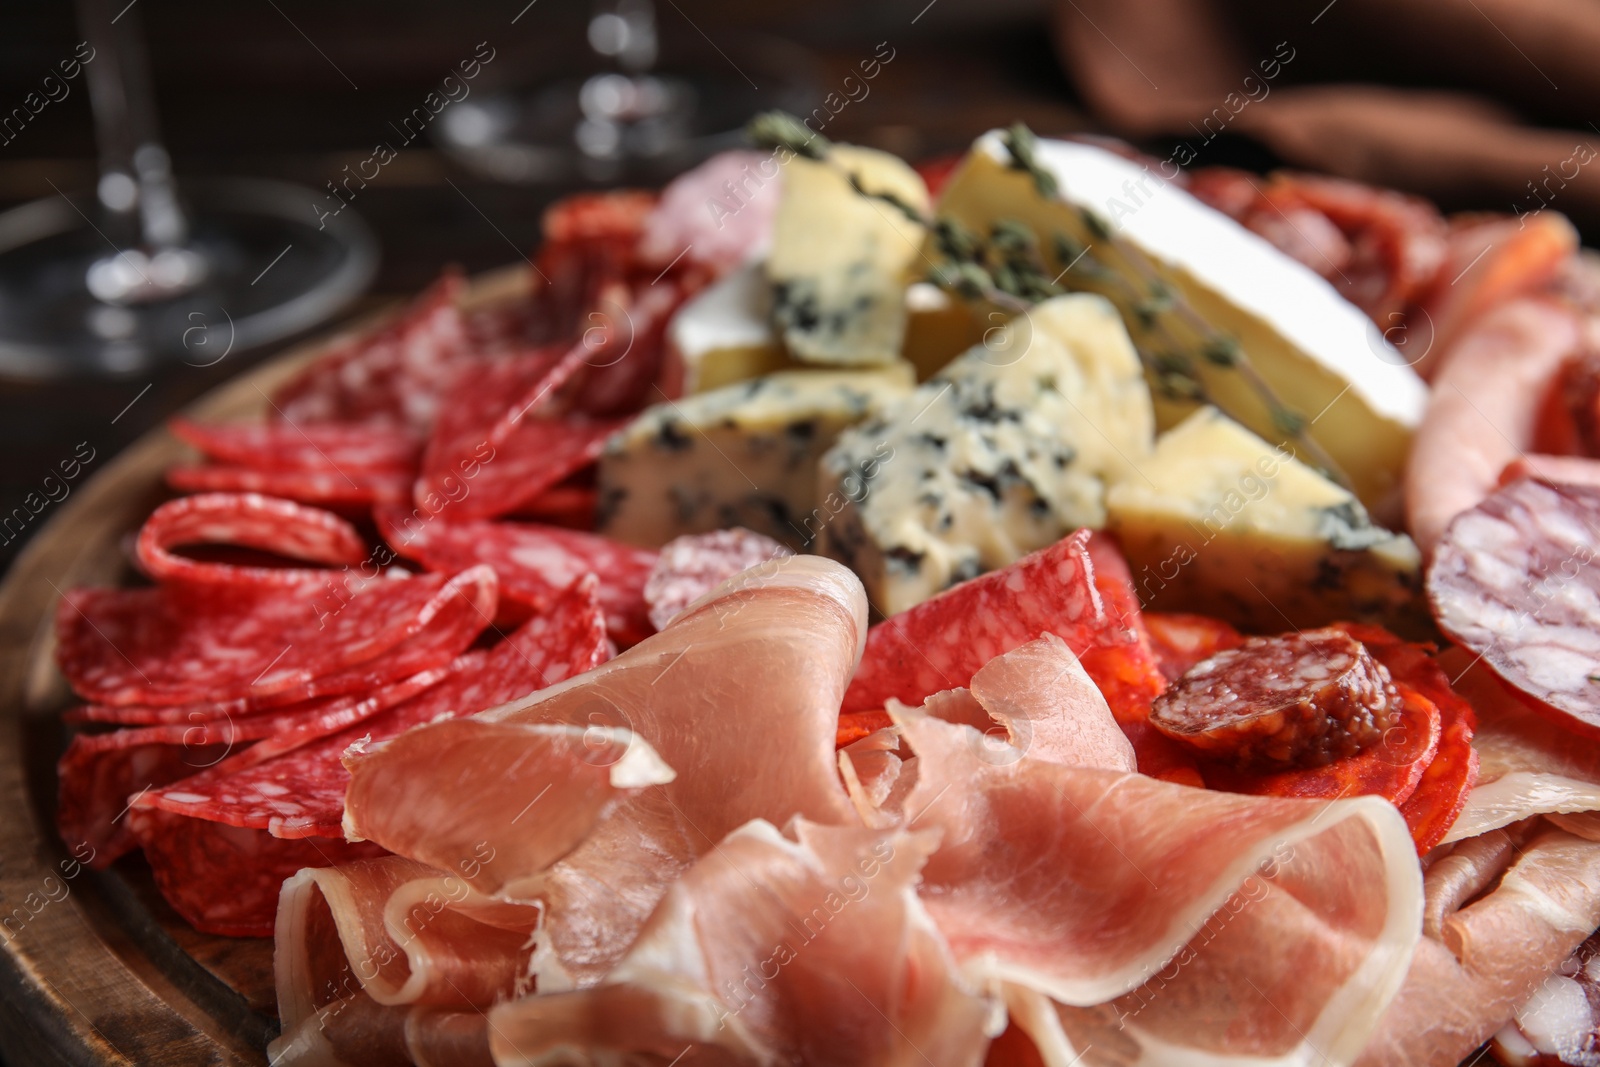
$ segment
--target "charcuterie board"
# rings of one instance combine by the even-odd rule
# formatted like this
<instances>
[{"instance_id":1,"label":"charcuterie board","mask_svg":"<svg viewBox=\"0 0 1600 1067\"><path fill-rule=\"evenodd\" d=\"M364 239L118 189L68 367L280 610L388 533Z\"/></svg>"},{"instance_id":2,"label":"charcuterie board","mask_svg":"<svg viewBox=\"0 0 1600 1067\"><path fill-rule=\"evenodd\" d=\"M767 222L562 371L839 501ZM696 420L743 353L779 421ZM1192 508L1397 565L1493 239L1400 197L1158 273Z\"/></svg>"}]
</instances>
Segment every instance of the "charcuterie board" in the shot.
<instances>
[{"instance_id":1,"label":"charcuterie board","mask_svg":"<svg viewBox=\"0 0 1600 1067\"><path fill-rule=\"evenodd\" d=\"M161 478L185 447L162 429L139 441L61 502L0 585L0 791L9 814L0 828L0 1054L11 1064L264 1064L266 1043L277 1030L270 940L216 937L194 931L163 902L141 860L130 857L104 873L88 870L53 830L56 782L54 767L65 740L58 713L70 698L52 660L51 618L59 592L74 586L119 584L133 577L124 541L167 494ZM237 419L257 413L275 387L347 336L344 332L303 343L199 400L187 413L202 420ZM520 266L482 275L467 288L463 306L479 309L526 293L531 272Z\"/></svg>"}]
</instances>

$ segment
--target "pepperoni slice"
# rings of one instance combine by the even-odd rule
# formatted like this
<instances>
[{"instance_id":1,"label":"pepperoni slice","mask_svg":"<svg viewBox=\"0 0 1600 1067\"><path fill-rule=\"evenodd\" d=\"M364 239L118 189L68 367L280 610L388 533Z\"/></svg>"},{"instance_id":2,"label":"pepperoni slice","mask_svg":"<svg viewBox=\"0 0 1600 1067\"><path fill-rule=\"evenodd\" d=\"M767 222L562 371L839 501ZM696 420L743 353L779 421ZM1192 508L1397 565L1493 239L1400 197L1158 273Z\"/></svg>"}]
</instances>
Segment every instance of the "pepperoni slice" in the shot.
<instances>
[{"instance_id":1,"label":"pepperoni slice","mask_svg":"<svg viewBox=\"0 0 1600 1067\"><path fill-rule=\"evenodd\" d=\"M317 471L328 472L415 471L424 442L418 434L404 427L347 425L334 423L301 426L287 423L265 424L202 424L178 417L167 424L172 433L213 460L246 468L269 471Z\"/></svg>"},{"instance_id":2,"label":"pepperoni slice","mask_svg":"<svg viewBox=\"0 0 1600 1067\"><path fill-rule=\"evenodd\" d=\"M1150 720L1163 733L1209 759L1226 762L1242 770L1280 770L1320 766L1353 755L1376 744L1392 724L1398 699L1388 672L1359 641L1341 630L1330 628L1268 638L1251 638L1196 665L1154 702Z\"/></svg>"},{"instance_id":3,"label":"pepperoni slice","mask_svg":"<svg viewBox=\"0 0 1600 1067\"><path fill-rule=\"evenodd\" d=\"M225 545L258 549L284 557L336 566L358 566L369 555L365 541L348 522L329 512L258 494L209 493L172 500L156 509L142 527L136 543L137 558L148 575L159 580L258 586L294 586L325 579L327 571L302 568L245 566L199 561L174 554L171 550L177 546Z\"/></svg>"},{"instance_id":4,"label":"pepperoni slice","mask_svg":"<svg viewBox=\"0 0 1600 1067\"><path fill-rule=\"evenodd\" d=\"M1163 675L1170 681L1175 681L1199 662L1242 643L1244 638L1233 626L1222 620L1194 614L1145 612L1143 619Z\"/></svg>"},{"instance_id":5,"label":"pepperoni slice","mask_svg":"<svg viewBox=\"0 0 1600 1067\"><path fill-rule=\"evenodd\" d=\"M466 569L449 580L440 575L373 581L342 598L314 596L304 589L251 589L187 584L135 589L81 589L66 593L56 612L57 663L74 690L86 700L109 705L157 705L258 698L298 687L379 656L421 631L442 611L461 598L483 619L492 619L498 599L498 584L491 568Z\"/></svg>"},{"instance_id":6,"label":"pepperoni slice","mask_svg":"<svg viewBox=\"0 0 1600 1067\"><path fill-rule=\"evenodd\" d=\"M450 571L477 564L488 564L499 575L503 597L525 611L545 611L559 593L583 574L594 573L600 578L599 596L606 613L608 632L620 645L631 645L653 632L642 590L657 559L657 552L635 548L591 534L536 524L481 521L454 523L413 511L387 507L375 513L379 528L386 540L402 554L435 571Z\"/></svg>"},{"instance_id":7,"label":"pepperoni slice","mask_svg":"<svg viewBox=\"0 0 1600 1067\"><path fill-rule=\"evenodd\" d=\"M297 501L305 504L347 509L409 502L416 477L410 470L348 471L265 470L228 465L173 466L166 473L167 484L179 492L225 492L256 493Z\"/></svg>"},{"instance_id":8,"label":"pepperoni slice","mask_svg":"<svg viewBox=\"0 0 1600 1067\"><path fill-rule=\"evenodd\" d=\"M1600 539L1600 488L1523 479L1504 486L1452 521L1437 546L1427 577L1427 592L1440 629L1481 657L1502 679L1534 700L1537 709L1568 726L1591 735L1600 734L1600 568L1594 565Z\"/></svg>"},{"instance_id":9,"label":"pepperoni slice","mask_svg":"<svg viewBox=\"0 0 1600 1067\"><path fill-rule=\"evenodd\" d=\"M460 717L491 708L594 668L610 656L595 578L588 575L563 593L549 612L526 623L492 650L467 652L447 679L383 714L272 759L229 760L214 769L135 798L134 808L163 810L192 817L269 831L280 838L341 837L345 788L350 778L340 759L353 744L374 743L443 717Z\"/></svg>"},{"instance_id":10,"label":"pepperoni slice","mask_svg":"<svg viewBox=\"0 0 1600 1067\"><path fill-rule=\"evenodd\" d=\"M648 605L651 623L658 630L663 629L689 605L734 575L770 560L793 555L792 550L770 538L741 527L702 534L680 536L664 546L644 588L643 595Z\"/></svg>"},{"instance_id":11,"label":"pepperoni slice","mask_svg":"<svg viewBox=\"0 0 1600 1067\"><path fill-rule=\"evenodd\" d=\"M259 830L243 829L155 810L135 809L128 818L149 862L156 883L166 900L183 919L202 932L233 937L273 937L279 892L283 881L302 868L331 866L386 855L386 850L369 842L349 843L342 840L293 841L277 839Z\"/></svg>"},{"instance_id":12,"label":"pepperoni slice","mask_svg":"<svg viewBox=\"0 0 1600 1067\"><path fill-rule=\"evenodd\" d=\"M1399 681L1394 685L1399 699L1399 714L1378 743L1358 754L1315 768L1267 773L1241 772L1221 763L1202 763L1206 786L1222 791L1273 796L1334 799L1362 795L1379 795L1399 805L1413 795L1441 747L1442 719L1439 708L1418 690Z\"/></svg>"}]
</instances>

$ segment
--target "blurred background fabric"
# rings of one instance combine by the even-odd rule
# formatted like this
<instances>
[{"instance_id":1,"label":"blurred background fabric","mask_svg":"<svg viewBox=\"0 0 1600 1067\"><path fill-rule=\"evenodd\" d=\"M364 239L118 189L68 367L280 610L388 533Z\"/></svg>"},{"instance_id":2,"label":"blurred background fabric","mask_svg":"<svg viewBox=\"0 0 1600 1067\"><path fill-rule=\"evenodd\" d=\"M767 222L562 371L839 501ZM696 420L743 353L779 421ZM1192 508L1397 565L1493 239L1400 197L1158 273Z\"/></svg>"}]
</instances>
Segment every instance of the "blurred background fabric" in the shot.
<instances>
[{"instance_id":1,"label":"blurred background fabric","mask_svg":"<svg viewBox=\"0 0 1600 1067\"><path fill-rule=\"evenodd\" d=\"M1428 195L1449 210L1531 211L1543 205L1570 214L1592 240L1600 227L1600 167L1591 166L1600 137L1600 2L1581 0L889 0L867 4L832 0L660 0L661 35L708 44L743 77L741 39L760 33L808 52L817 102L882 45L894 54L865 95L831 117L826 135L891 150L913 160L957 153L986 128L1021 120L1042 134L1108 132L1192 166L1296 167L1330 172ZM496 56L472 91L541 79L581 51L591 6L581 0L352 0L332 6L299 0L134 0L143 22L164 135L178 175L271 177L323 190L360 162L451 68L484 42ZM538 239L540 211L575 185L508 185L471 173L425 136L406 146L350 203L378 234L383 256L376 284L344 320L421 289L448 262L475 272L526 258ZM0 567L49 517L54 500L6 525L61 461L91 453L86 472L102 470L120 448L217 383L273 353L269 350L137 377L48 383L0 382ZM92 188L98 172L85 84L7 126L4 121L81 42L71 5L6 1L0 7L0 207Z\"/></svg>"}]
</instances>

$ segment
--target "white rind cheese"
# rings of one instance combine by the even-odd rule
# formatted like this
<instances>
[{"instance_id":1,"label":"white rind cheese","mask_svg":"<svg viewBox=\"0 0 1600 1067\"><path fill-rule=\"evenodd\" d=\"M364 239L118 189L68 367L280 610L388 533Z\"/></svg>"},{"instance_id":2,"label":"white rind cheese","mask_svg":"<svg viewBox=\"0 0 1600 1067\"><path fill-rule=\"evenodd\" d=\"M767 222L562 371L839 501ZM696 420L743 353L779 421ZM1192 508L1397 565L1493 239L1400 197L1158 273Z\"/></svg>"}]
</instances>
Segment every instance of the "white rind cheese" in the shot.
<instances>
[{"instance_id":1,"label":"white rind cheese","mask_svg":"<svg viewBox=\"0 0 1600 1067\"><path fill-rule=\"evenodd\" d=\"M844 430L911 392L915 379L911 365L898 362L881 368L829 371L812 369L776 373L648 408L609 440L600 463L599 533L630 543L653 548L682 535L740 526L769 536L799 551L810 547L819 526L816 469L820 457Z\"/></svg>"},{"instance_id":2,"label":"white rind cheese","mask_svg":"<svg viewBox=\"0 0 1600 1067\"><path fill-rule=\"evenodd\" d=\"M1377 620L1389 625L1419 613L1420 557L1410 538L1373 526L1357 498L1296 460L1287 449L1270 445L1212 407L1199 410L1157 440L1154 454L1140 464L1140 474L1115 485L1107 495L1108 525L1124 548L1142 604L1154 610L1203 612L1257 632L1275 632L1345 620Z\"/></svg>"},{"instance_id":3,"label":"white rind cheese","mask_svg":"<svg viewBox=\"0 0 1600 1067\"><path fill-rule=\"evenodd\" d=\"M1082 526L1103 526L1105 485L1131 475L1153 446L1153 412L1138 359L1115 307L1099 296L1080 294L1050 299L1018 317L988 345L975 345L885 414L846 432L821 463L822 551L856 570L876 611L888 615L908 608L958 582L1010 563Z\"/></svg>"},{"instance_id":4,"label":"white rind cheese","mask_svg":"<svg viewBox=\"0 0 1600 1067\"><path fill-rule=\"evenodd\" d=\"M772 296L763 265L755 262L736 269L701 292L676 312L666 332L666 365L663 388L672 396L696 394L759 376L792 365L772 324Z\"/></svg>"},{"instance_id":5,"label":"white rind cheese","mask_svg":"<svg viewBox=\"0 0 1600 1067\"><path fill-rule=\"evenodd\" d=\"M1136 343L1152 358L1181 360L1220 408L1268 440L1288 441L1280 420L1236 368L1214 365L1201 354L1205 338L1185 317L1170 310L1152 312L1152 294L1143 266L1148 266L1216 332L1233 339L1292 414L1309 424L1305 433L1325 450L1367 506L1378 508L1398 484L1411 434L1426 403L1426 387L1371 322L1319 275L1144 166L1092 145L1048 140L1037 142L1036 161L1058 181L1058 195L1045 200L1030 175L1013 167L999 132L981 137L944 192L939 209L981 235L1000 219L1016 219L1038 233L1050 275L1067 267L1058 252L1087 247L1088 256L1062 280L1069 287L1101 292L1119 305ZM1170 425L1193 409L1193 405L1163 406L1163 425ZM1113 241L1095 232L1097 224L1111 230ZM1069 238L1065 249L1058 248L1057 234Z\"/></svg>"},{"instance_id":6,"label":"white rind cheese","mask_svg":"<svg viewBox=\"0 0 1600 1067\"><path fill-rule=\"evenodd\" d=\"M925 214L930 201L921 178L901 160L887 153L847 145L831 146L827 163L796 156L785 165L783 192L777 212L767 273L774 289L773 320L792 358L804 362L848 365L886 363L899 359L905 330L905 295L913 265L919 260L926 229L892 204L854 190L846 174L854 175L864 191L889 195Z\"/></svg>"}]
</instances>

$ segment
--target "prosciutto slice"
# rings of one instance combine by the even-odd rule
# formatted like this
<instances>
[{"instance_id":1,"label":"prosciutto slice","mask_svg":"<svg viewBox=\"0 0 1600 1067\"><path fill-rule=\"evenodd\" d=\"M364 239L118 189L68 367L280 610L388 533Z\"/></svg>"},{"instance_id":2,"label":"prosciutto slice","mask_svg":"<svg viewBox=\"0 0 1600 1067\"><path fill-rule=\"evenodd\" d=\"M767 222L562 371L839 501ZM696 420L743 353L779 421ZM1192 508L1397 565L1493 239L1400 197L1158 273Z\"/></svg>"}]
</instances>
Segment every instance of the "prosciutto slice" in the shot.
<instances>
[{"instance_id":1,"label":"prosciutto slice","mask_svg":"<svg viewBox=\"0 0 1600 1067\"><path fill-rule=\"evenodd\" d=\"M820 826L797 819L793 841L759 819L735 830L672 886L628 954L602 985L582 991L529 998L496 1007L490 1017L490 1047L502 1067L563 1062L562 1053L582 1047L601 1063L599 1053L638 1053L703 1062L893 1064L923 1062L959 1067L983 1061L985 1003L964 987L915 893L917 873L937 844L937 835Z\"/></svg>"},{"instance_id":2,"label":"prosciutto slice","mask_svg":"<svg viewBox=\"0 0 1600 1067\"><path fill-rule=\"evenodd\" d=\"M1464 808L1445 837L1445 843L1473 838L1537 814L1600 812L1600 752L1593 744L1577 742L1572 733L1530 709L1527 704L1484 665L1465 652L1454 649L1441 655L1441 664L1454 679L1453 684L1471 704L1480 721L1472 742L1480 760L1479 775Z\"/></svg>"},{"instance_id":3,"label":"prosciutto slice","mask_svg":"<svg viewBox=\"0 0 1600 1067\"><path fill-rule=\"evenodd\" d=\"M540 768L547 754L536 727L575 726L594 740L625 730L653 750L677 777L621 801L573 851L563 857L559 848L500 849L501 860L475 884L488 891L543 901L548 913L536 969L542 989L594 982L619 960L671 881L732 831L752 819L787 820L797 814L821 824L854 824L859 821L838 777L834 744L839 703L863 645L866 605L859 581L843 567L818 557L792 557L747 570L691 606L663 631L590 672L454 726L448 758L422 743L378 754L351 795L350 825L401 854L438 863L444 850L473 841L520 842L526 832L517 816L531 804L541 822L593 825L570 810L595 803ZM594 755L619 775L632 750L606 749ZM487 779L473 761L482 757L508 773Z\"/></svg>"}]
</instances>

